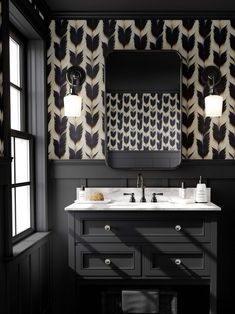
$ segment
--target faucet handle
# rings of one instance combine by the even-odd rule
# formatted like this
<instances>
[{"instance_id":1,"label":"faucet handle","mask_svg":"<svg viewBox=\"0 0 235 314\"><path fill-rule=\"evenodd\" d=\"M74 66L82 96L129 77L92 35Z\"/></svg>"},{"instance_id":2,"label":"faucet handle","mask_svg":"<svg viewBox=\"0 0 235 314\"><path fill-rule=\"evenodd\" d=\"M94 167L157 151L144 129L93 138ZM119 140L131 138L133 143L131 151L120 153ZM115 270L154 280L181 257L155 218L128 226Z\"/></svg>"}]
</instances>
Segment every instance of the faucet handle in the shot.
<instances>
[{"instance_id":1,"label":"faucet handle","mask_svg":"<svg viewBox=\"0 0 235 314\"><path fill-rule=\"evenodd\" d=\"M151 202L157 202L156 194L157 195L163 195L163 193L154 193L156 192L152 193L152 197Z\"/></svg>"},{"instance_id":2,"label":"faucet handle","mask_svg":"<svg viewBox=\"0 0 235 314\"><path fill-rule=\"evenodd\" d=\"M130 202L136 202L134 195L134 193L123 193L123 195L131 195L130 200Z\"/></svg>"}]
</instances>

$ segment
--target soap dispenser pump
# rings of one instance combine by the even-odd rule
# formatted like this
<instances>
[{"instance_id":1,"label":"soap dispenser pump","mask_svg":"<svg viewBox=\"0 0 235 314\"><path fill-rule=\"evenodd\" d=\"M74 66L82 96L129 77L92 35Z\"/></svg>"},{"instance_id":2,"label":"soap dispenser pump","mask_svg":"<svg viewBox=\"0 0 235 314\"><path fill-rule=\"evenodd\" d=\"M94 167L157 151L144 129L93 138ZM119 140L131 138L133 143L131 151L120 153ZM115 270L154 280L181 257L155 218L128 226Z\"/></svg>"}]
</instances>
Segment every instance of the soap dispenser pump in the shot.
<instances>
[{"instance_id":1,"label":"soap dispenser pump","mask_svg":"<svg viewBox=\"0 0 235 314\"><path fill-rule=\"evenodd\" d=\"M197 183L195 198L195 202L200 203L207 203L207 191L206 184L202 182L201 175L200 177L198 185Z\"/></svg>"},{"instance_id":2,"label":"soap dispenser pump","mask_svg":"<svg viewBox=\"0 0 235 314\"><path fill-rule=\"evenodd\" d=\"M86 201L86 193L85 186L83 185L79 188L77 188L77 199L80 201Z\"/></svg>"}]
</instances>

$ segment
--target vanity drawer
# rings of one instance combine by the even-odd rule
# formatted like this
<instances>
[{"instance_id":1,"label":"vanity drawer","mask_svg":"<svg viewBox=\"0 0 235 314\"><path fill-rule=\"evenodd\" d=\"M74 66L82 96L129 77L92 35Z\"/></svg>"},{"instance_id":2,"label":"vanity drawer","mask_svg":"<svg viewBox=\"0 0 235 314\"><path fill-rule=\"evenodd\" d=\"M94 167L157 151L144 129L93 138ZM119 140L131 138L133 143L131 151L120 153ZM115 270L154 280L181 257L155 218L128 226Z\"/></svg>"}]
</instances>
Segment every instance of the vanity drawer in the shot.
<instances>
[{"instance_id":1,"label":"vanity drawer","mask_svg":"<svg viewBox=\"0 0 235 314\"><path fill-rule=\"evenodd\" d=\"M151 242L158 241L169 241L169 237L174 242L187 241L191 242L191 236L200 241L210 241L210 224L206 221L199 217L190 220L182 216L173 218L159 216L146 218L149 214L148 212L145 216L138 219L132 216L132 218L128 217L120 219L110 216L101 216L96 215L96 217L82 217L76 221L76 240L79 241L85 240L90 242L121 242L125 239L130 242L145 242L146 240Z\"/></svg>"},{"instance_id":2,"label":"vanity drawer","mask_svg":"<svg viewBox=\"0 0 235 314\"><path fill-rule=\"evenodd\" d=\"M76 244L76 270L79 275L84 276L88 276L95 277L99 276L106 277L118 277L122 278L126 276L141 276L141 248L139 247L128 246L124 244L115 244L111 245L103 244L94 244L90 243L88 244Z\"/></svg>"},{"instance_id":3,"label":"vanity drawer","mask_svg":"<svg viewBox=\"0 0 235 314\"><path fill-rule=\"evenodd\" d=\"M209 259L206 253L210 250L209 245L204 245L200 248L192 244L164 244L159 244L154 245L150 246L145 246L143 249L143 275L149 277L147 276L152 276L172 278L191 278L206 277L210 275L210 266Z\"/></svg>"}]
</instances>

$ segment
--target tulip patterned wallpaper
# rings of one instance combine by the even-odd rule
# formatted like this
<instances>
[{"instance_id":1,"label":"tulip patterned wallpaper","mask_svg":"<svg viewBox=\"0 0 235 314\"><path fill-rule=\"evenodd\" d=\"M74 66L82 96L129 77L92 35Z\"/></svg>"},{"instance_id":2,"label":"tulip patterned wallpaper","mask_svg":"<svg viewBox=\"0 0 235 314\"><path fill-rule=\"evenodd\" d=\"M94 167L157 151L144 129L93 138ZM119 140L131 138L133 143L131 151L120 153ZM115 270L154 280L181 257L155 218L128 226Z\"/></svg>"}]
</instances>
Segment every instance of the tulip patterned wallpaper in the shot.
<instances>
[{"instance_id":1,"label":"tulip patterned wallpaper","mask_svg":"<svg viewBox=\"0 0 235 314\"><path fill-rule=\"evenodd\" d=\"M2 34L2 1L0 1L0 157L3 156L4 151L3 138L3 98L2 100L3 94L3 85L2 87L3 79L3 70L2 65L3 67L2 52L2 40L1 42Z\"/></svg>"},{"instance_id":2,"label":"tulip patterned wallpaper","mask_svg":"<svg viewBox=\"0 0 235 314\"><path fill-rule=\"evenodd\" d=\"M104 81L104 56L108 50L117 49L174 49L179 51L183 58L182 141L182 157L186 159L235 159L235 20L194 20L190 19L180 20L145 19L125 20L106 19L102 20L91 19L83 20L65 20L60 19L50 22L50 37L48 43L48 127L49 159L104 159L104 94L105 90ZM203 85L200 79L200 73L207 65L214 65L220 68L223 77L217 91L224 97L223 114L221 118L206 118L204 114ZM85 70L87 75L81 91L83 98L83 109L81 118L68 118L64 116L63 105L63 98L68 90L65 74L67 68L72 65L81 65Z\"/></svg>"}]
</instances>

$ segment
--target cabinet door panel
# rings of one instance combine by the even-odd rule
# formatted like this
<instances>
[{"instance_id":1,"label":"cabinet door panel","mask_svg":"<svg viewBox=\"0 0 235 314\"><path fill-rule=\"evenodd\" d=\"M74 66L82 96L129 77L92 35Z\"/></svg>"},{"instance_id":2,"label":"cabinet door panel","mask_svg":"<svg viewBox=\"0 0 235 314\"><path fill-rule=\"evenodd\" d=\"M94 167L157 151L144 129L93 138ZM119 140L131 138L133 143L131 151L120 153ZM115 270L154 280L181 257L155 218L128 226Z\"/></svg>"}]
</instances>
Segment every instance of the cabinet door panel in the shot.
<instances>
[{"instance_id":1,"label":"cabinet door panel","mask_svg":"<svg viewBox=\"0 0 235 314\"><path fill-rule=\"evenodd\" d=\"M83 276L89 276L120 277L120 278L132 276L140 276L141 272L141 248L139 247L128 246L123 244L122 245L116 244L112 245L100 244L93 244L91 243L87 245L85 244L78 244L76 247L76 269L77 273Z\"/></svg>"},{"instance_id":2,"label":"cabinet door panel","mask_svg":"<svg viewBox=\"0 0 235 314\"><path fill-rule=\"evenodd\" d=\"M154 276L172 278L178 277L183 278L194 278L205 277L210 276L210 245L204 244L198 247L192 244L157 244L150 246L145 246L143 249L143 268L144 266L143 274L146 276Z\"/></svg>"}]
</instances>

